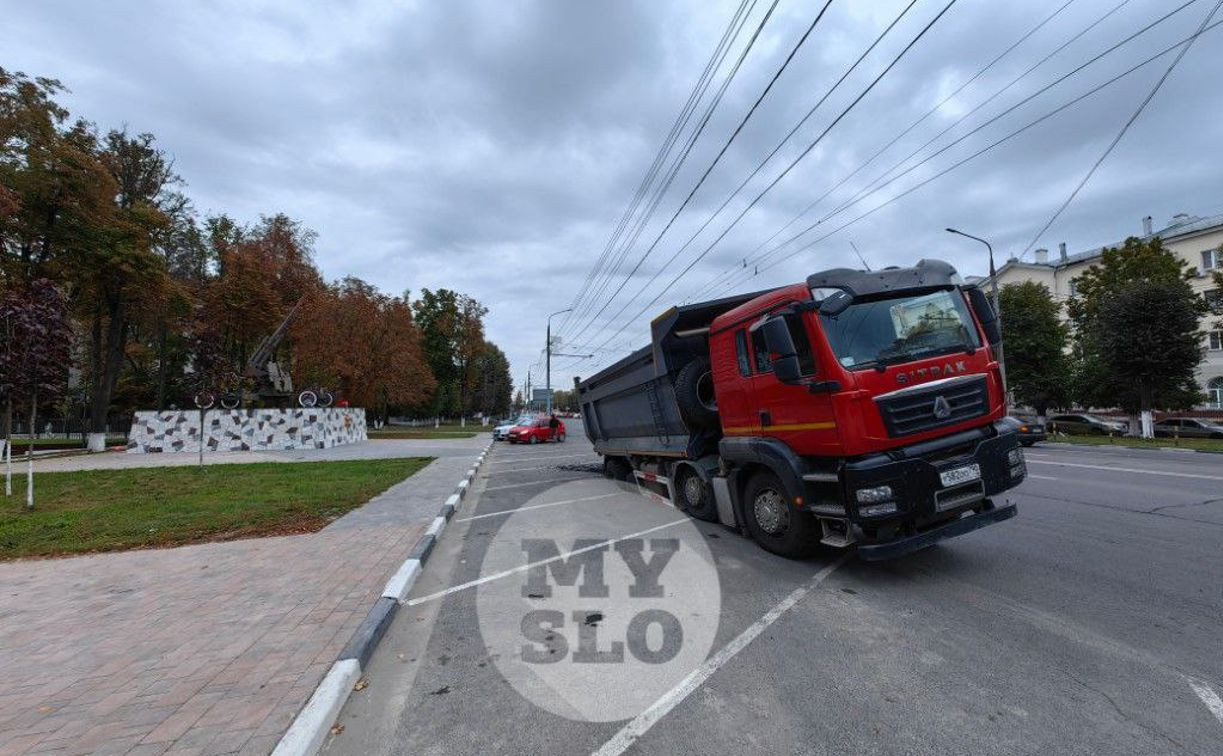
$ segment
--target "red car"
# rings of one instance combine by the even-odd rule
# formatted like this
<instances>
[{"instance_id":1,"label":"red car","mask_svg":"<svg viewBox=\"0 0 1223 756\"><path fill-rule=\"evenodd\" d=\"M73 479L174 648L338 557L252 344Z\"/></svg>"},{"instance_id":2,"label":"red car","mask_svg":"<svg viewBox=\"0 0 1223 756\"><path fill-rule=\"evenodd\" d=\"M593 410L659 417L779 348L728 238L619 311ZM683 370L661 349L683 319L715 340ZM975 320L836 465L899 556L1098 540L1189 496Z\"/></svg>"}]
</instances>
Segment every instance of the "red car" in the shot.
<instances>
[{"instance_id":1,"label":"red car","mask_svg":"<svg viewBox=\"0 0 1223 756\"><path fill-rule=\"evenodd\" d=\"M534 444L553 440L564 443L566 435L564 423L558 418L558 426L554 438L549 423L549 418L544 417L535 419L528 424L515 426L507 433L507 440L511 443L527 443Z\"/></svg>"}]
</instances>

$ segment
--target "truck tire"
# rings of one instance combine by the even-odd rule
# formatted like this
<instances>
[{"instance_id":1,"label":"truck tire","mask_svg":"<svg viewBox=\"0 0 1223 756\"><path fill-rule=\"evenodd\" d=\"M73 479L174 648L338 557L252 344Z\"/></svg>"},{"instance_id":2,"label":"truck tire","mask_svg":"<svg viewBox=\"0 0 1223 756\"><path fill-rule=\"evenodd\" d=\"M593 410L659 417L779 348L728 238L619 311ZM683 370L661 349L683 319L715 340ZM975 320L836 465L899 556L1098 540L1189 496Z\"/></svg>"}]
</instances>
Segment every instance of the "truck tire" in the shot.
<instances>
[{"instance_id":1,"label":"truck tire","mask_svg":"<svg viewBox=\"0 0 1223 756\"><path fill-rule=\"evenodd\" d=\"M810 514L798 511L791 502L786 490L776 475L771 472L762 471L757 473L747 482L743 504L745 525L753 538L763 549L784 557L798 559L812 555L818 548L818 523Z\"/></svg>"},{"instance_id":2,"label":"truck tire","mask_svg":"<svg viewBox=\"0 0 1223 756\"><path fill-rule=\"evenodd\" d=\"M628 462L619 457L608 456L604 458L604 475L607 479L622 481L629 481L632 477L632 469Z\"/></svg>"},{"instance_id":3,"label":"truck tire","mask_svg":"<svg viewBox=\"0 0 1223 756\"><path fill-rule=\"evenodd\" d=\"M674 502L691 516L696 519L708 522L717 522L716 506L710 488L697 472L684 465L676 477L675 488L679 501Z\"/></svg>"},{"instance_id":4,"label":"truck tire","mask_svg":"<svg viewBox=\"0 0 1223 756\"><path fill-rule=\"evenodd\" d=\"M686 424L693 428L715 428L718 423L718 414L710 363L707 358L701 357L691 361L680 370L675 380L674 389L676 400Z\"/></svg>"}]
</instances>

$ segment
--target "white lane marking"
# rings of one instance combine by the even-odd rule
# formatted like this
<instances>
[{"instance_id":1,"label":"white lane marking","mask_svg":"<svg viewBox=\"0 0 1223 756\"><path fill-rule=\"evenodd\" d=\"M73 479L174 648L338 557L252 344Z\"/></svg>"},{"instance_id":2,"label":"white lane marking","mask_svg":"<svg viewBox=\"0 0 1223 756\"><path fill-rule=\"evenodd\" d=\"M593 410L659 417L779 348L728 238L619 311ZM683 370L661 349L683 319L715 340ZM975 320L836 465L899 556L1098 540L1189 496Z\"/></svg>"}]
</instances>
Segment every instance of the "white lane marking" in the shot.
<instances>
[{"instance_id":1,"label":"white lane marking","mask_svg":"<svg viewBox=\"0 0 1223 756\"><path fill-rule=\"evenodd\" d=\"M1032 474L1029 474L1025 476L1027 478L1043 480L1058 480L1058 478L1050 476L1044 476Z\"/></svg>"},{"instance_id":2,"label":"white lane marking","mask_svg":"<svg viewBox=\"0 0 1223 756\"><path fill-rule=\"evenodd\" d=\"M505 516L515 514L519 512L580 502L607 498L619 495L619 492L586 497L564 500L517 508L505 511L488 513L464 518L458 518L456 522L465 522L492 517Z\"/></svg>"},{"instance_id":3,"label":"white lane marking","mask_svg":"<svg viewBox=\"0 0 1223 756\"><path fill-rule=\"evenodd\" d=\"M515 456L519 457L515 459L509 459L489 462L489 464L512 464L519 461L519 459L542 458L535 455L523 454ZM591 453L560 455L541 457L545 459L555 459L579 457L593 457L597 455L593 452L589 452Z\"/></svg>"},{"instance_id":4,"label":"white lane marking","mask_svg":"<svg viewBox=\"0 0 1223 756\"><path fill-rule=\"evenodd\" d=\"M594 756L618 756L630 747L655 724L665 716L770 626L814 589L848 558L847 554L822 569L807 583L793 591L764 615L711 657L642 713L628 723L598 750L594 752Z\"/></svg>"},{"instance_id":5,"label":"white lane marking","mask_svg":"<svg viewBox=\"0 0 1223 756\"><path fill-rule=\"evenodd\" d=\"M1217 476L1189 473L1132 468L1082 464L1030 458L1025 461L1035 464L1057 465L1058 466L1091 469L1112 472L1122 472L1199 479L1223 481L1223 476Z\"/></svg>"},{"instance_id":6,"label":"white lane marking","mask_svg":"<svg viewBox=\"0 0 1223 756\"><path fill-rule=\"evenodd\" d=\"M1203 682L1190 678L1186 678L1186 680L1195 693L1202 701L1210 712L1223 724L1223 700L1210 686Z\"/></svg>"},{"instance_id":7,"label":"white lane marking","mask_svg":"<svg viewBox=\"0 0 1223 756\"><path fill-rule=\"evenodd\" d=\"M637 532L611 539L545 559L481 577L477 579L453 586L435 593L407 601L406 606L413 606L473 587L521 572L538 566L565 559L575 555L606 547L627 539L634 538L682 523L690 522L690 518L683 518Z\"/></svg>"},{"instance_id":8,"label":"white lane marking","mask_svg":"<svg viewBox=\"0 0 1223 756\"><path fill-rule=\"evenodd\" d=\"M539 465L533 466L492 470L486 473L487 475L492 476L500 474L522 471L547 470L551 470L555 469L555 465Z\"/></svg>"},{"instance_id":9,"label":"white lane marking","mask_svg":"<svg viewBox=\"0 0 1223 756\"><path fill-rule=\"evenodd\" d=\"M576 476L567 478L549 479L497 486L483 488L485 492L517 488L527 486L537 486L542 484L557 483L580 480L590 480L591 478L587 476Z\"/></svg>"}]
</instances>

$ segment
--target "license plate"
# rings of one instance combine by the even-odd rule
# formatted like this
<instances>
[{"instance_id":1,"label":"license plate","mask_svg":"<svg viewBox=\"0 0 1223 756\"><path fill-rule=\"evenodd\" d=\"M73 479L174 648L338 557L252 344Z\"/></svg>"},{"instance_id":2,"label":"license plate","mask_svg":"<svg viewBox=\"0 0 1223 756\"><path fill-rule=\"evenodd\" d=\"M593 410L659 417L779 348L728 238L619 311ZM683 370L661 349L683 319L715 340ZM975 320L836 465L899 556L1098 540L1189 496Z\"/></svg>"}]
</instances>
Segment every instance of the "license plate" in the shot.
<instances>
[{"instance_id":1,"label":"license plate","mask_svg":"<svg viewBox=\"0 0 1223 756\"><path fill-rule=\"evenodd\" d=\"M944 487L950 487L977 480L981 478L980 464L974 463L968 465L940 472L940 478L941 482Z\"/></svg>"}]
</instances>

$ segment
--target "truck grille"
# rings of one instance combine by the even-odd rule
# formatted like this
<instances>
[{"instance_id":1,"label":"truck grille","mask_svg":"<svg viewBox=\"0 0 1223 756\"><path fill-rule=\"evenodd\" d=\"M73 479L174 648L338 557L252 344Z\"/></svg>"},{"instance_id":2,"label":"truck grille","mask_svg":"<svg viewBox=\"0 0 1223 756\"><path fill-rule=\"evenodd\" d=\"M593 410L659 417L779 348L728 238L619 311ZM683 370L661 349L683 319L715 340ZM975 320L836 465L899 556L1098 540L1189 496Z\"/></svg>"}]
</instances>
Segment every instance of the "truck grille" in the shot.
<instances>
[{"instance_id":1,"label":"truck grille","mask_svg":"<svg viewBox=\"0 0 1223 756\"><path fill-rule=\"evenodd\" d=\"M974 376L951 380L927 387L921 386L894 392L875 399L890 437L897 437L925 431L961 422L988 413L988 393L985 376Z\"/></svg>"}]
</instances>

